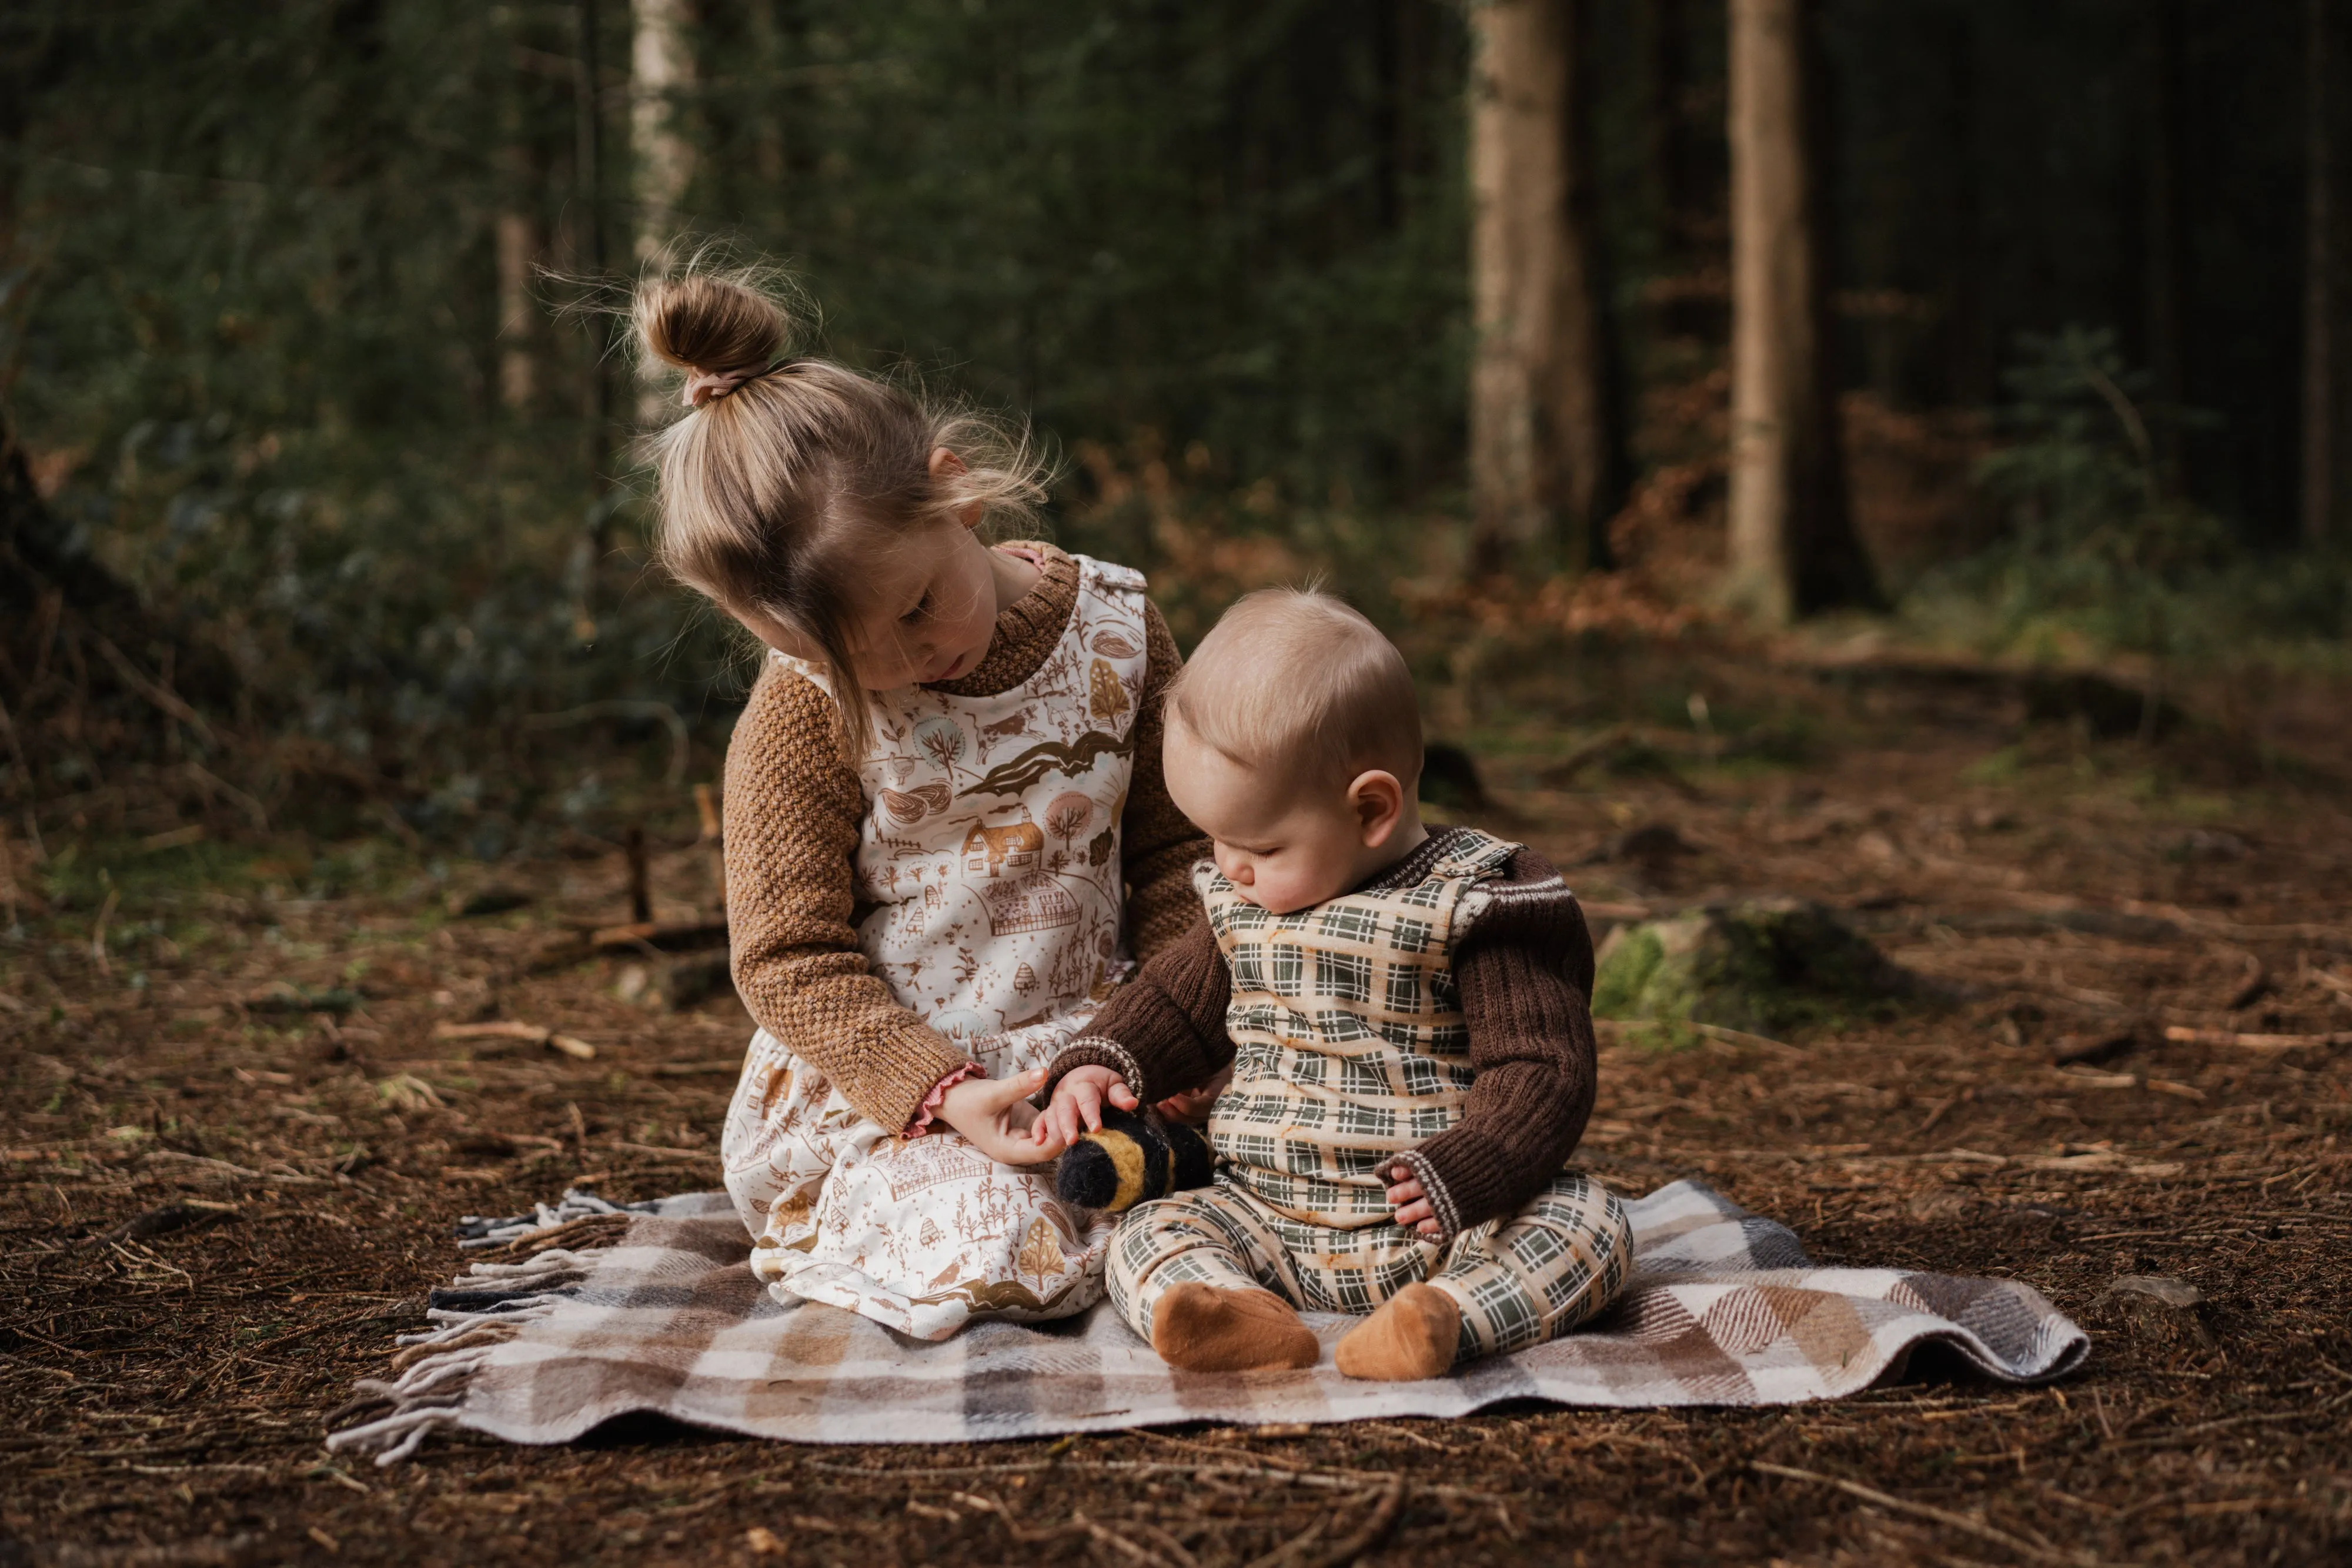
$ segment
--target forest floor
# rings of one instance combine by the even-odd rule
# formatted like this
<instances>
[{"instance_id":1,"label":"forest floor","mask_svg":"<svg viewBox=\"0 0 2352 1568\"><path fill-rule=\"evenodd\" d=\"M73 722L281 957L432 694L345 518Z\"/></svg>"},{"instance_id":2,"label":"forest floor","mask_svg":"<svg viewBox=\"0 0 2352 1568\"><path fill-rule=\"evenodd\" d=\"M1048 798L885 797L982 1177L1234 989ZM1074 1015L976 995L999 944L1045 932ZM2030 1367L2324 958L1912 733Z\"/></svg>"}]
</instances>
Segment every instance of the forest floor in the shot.
<instances>
[{"instance_id":1,"label":"forest floor","mask_svg":"<svg viewBox=\"0 0 2352 1568\"><path fill-rule=\"evenodd\" d=\"M2346 1289L2352 1163L2352 800L2340 690L2273 694L2284 762L2194 722L2151 744L2077 723L2030 727L2018 692L1692 653L1566 674L1533 668L1465 724L1497 802L1482 821L1551 852L1604 919L1750 891L1805 894L1847 910L1900 960L1969 993L1953 1009L1661 1051L1612 1030L1585 1158L1629 1194L1692 1174L1796 1229L1817 1260L2026 1280L2091 1333L2088 1366L2054 1387L2008 1388L1933 1364L1849 1401L1792 1408L1613 1411L1514 1407L1465 1419L1130 1434L975 1447L811 1449L640 1425L550 1451L446 1437L389 1470L326 1455L322 1422L461 1267L450 1228L460 1215L516 1213L575 1184L622 1200L718 1185L714 1138L749 1023L730 993L667 1009L657 961L628 949L582 958L579 929L627 919L622 852L583 831L547 859L441 863L393 839L320 844L289 832L222 839L101 804L43 816L50 904L0 949L0 1563L631 1561L1328 1563L1391 1470L1407 1477L1403 1506L1361 1562L2303 1563L2352 1557L2352 1313ZM686 799L646 806L656 917L679 923L716 914L715 855ZM1102 1465L1204 1450L1256 1468L1182 1487ZM525 1039L436 1037L439 1026L530 1023L594 1048L592 1061ZM2203 1293L2186 1308L2109 1290L2117 1276L2166 1276ZM1286 1484L1295 1470L1364 1480L1361 1493ZM1042 1469L974 1477L951 1467L1025 1462Z\"/></svg>"}]
</instances>

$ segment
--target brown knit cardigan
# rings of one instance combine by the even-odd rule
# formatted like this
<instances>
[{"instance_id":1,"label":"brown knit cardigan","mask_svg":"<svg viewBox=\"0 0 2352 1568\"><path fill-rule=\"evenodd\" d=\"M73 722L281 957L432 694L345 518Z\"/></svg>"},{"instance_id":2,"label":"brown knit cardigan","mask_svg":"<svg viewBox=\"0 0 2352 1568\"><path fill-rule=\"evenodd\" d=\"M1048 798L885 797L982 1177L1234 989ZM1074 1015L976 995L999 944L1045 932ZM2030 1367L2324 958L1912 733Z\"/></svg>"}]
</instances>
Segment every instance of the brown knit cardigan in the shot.
<instances>
[{"instance_id":1,"label":"brown knit cardigan","mask_svg":"<svg viewBox=\"0 0 2352 1568\"><path fill-rule=\"evenodd\" d=\"M806 678L768 659L733 732L727 757L723 804L729 919L736 988L754 1019L796 1057L827 1076L859 1113L893 1132L914 1122L933 1087L969 1060L950 1041L898 1002L871 968L858 939L853 859L867 808L856 769L839 754L831 698ZM1160 758L1164 690L1181 660L1158 608L1146 605L1147 658L1122 843L1127 940L1139 959L1147 959L1180 936L1200 909L1188 873L1208 846L1167 797ZM934 689L970 697L1000 694L1028 681L1053 653L1076 607L1079 571L1072 558L1046 544L1024 543L1043 570L1038 584L999 614L990 649L971 674Z\"/></svg>"},{"instance_id":2,"label":"brown knit cardigan","mask_svg":"<svg viewBox=\"0 0 2352 1568\"><path fill-rule=\"evenodd\" d=\"M1595 965L1588 927L1578 903L1543 856L1521 848L1486 886L1490 899L1454 951L1454 970L1467 1029L1473 1081L1465 1114L1452 1128L1399 1155L1421 1180L1449 1242L1460 1230L1516 1212L1560 1170L1580 1143L1595 1099L1596 1051L1589 1002ZM1224 1028L1231 992L1230 971L1204 915L1116 995L1053 1064L1051 1082L1078 1065L1103 1065L1121 1073L1147 1104L1204 1083L1233 1060L1236 1051ZM1456 831L1441 831L1356 891L1412 886L1446 853Z\"/></svg>"}]
</instances>

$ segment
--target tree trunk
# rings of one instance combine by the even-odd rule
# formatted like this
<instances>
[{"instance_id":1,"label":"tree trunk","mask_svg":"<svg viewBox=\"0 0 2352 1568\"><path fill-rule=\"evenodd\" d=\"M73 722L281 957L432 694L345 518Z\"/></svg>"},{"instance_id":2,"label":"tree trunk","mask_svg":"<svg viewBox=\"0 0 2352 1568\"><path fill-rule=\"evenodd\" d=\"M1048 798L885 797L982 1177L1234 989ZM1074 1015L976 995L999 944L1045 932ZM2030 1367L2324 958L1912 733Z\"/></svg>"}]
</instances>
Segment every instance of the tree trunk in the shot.
<instances>
[{"instance_id":1,"label":"tree trunk","mask_svg":"<svg viewBox=\"0 0 2352 1568\"><path fill-rule=\"evenodd\" d=\"M1471 391L1475 564L1491 572L1550 546L1570 571L1591 562L1604 523L1622 444L1612 413L1586 135L1574 94L1577 0L1486 0L1472 7L1473 293L1477 340Z\"/></svg>"},{"instance_id":2,"label":"tree trunk","mask_svg":"<svg viewBox=\"0 0 2352 1568\"><path fill-rule=\"evenodd\" d=\"M536 391L537 367L533 345L537 319L531 290L532 271L541 249L537 225L527 212L510 209L499 213L495 225L499 339L499 396L503 406L516 413L528 413Z\"/></svg>"},{"instance_id":3,"label":"tree trunk","mask_svg":"<svg viewBox=\"0 0 2352 1568\"><path fill-rule=\"evenodd\" d=\"M2322 549L2347 536L2347 470L2352 470L2346 387L2347 370L2344 303L2347 284L2345 158L2342 130L2345 87L2339 68L2345 50L2342 0L2305 0L2306 137L2305 255L2304 330L2302 538L2307 547Z\"/></svg>"},{"instance_id":4,"label":"tree trunk","mask_svg":"<svg viewBox=\"0 0 2352 1568\"><path fill-rule=\"evenodd\" d=\"M678 97L694 78L688 0L632 0L633 33L631 61L631 141L636 214L635 254L642 267L669 264L678 216L695 165L695 150L684 131ZM667 401L661 389L647 381L637 389L637 425L652 427L665 416Z\"/></svg>"},{"instance_id":5,"label":"tree trunk","mask_svg":"<svg viewBox=\"0 0 2352 1568\"><path fill-rule=\"evenodd\" d=\"M595 639L594 587L596 566L604 554L615 491L610 476L612 389L602 342L592 339L586 354L582 391L591 498L565 568L565 585L572 607L573 634L583 644ZM576 254L590 277L603 277L606 257L603 208L603 120L601 99L601 26L597 0L574 0L576 43L574 61Z\"/></svg>"},{"instance_id":6,"label":"tree trunk","mask_svg":"<svg viewBox=\"0 0 2352 1568\"><path fill-rule=\"evenodd\" d=\"M632 0L631 131L637 215L635 255L642 264L664 260L695 168L695 151L684 130L678 99L694 80L694 63L688 31L691 21L687 0Z\"/></svg>"},{"instance_id":7,"label":"tree trunk","mask_svg":"<svg viewBox=\"0 0 2352 1568\"><path fill-rule=\"evenodd\" d=\"M1843 462L1830 374L1816 149L1808 121L1809 0L1729 0L1729 82L1732 245L1732 404L1727 599L1768 626L1841 602L1872 602L1877 597L1848 515Z\"/></svg>"},{"instance_id":8,"label":"tree trunk","mask_svg":"<svg viewBox=\"0 0 2352 1568\"><path fill-rule=\"evenodd\" d=\"M2181 189L2184 42L2183 0L2157 0L2150 11L2149 120L2147 154L2146 257L2146 343L2150 379L2152 424L2158 482L2167 495L2179 495L2186 482L2179 415L2185 392L2182 306L2184 245Z\"/></svg>"},{"instance_id":9,"label":"tree trunk","mask_svg":"<svg viewBox=\"0 0 2352 1568\"><path fill-rule=\"evenodd\" d=\"M1644 148L1663 271L1679 272L1689 237L1688 215L1694 201L1686 95L1691 82L1687 26L1681 0L1655 0L1643 10L1648 26L1644 114Z\"/></svg>"}]
</instances>

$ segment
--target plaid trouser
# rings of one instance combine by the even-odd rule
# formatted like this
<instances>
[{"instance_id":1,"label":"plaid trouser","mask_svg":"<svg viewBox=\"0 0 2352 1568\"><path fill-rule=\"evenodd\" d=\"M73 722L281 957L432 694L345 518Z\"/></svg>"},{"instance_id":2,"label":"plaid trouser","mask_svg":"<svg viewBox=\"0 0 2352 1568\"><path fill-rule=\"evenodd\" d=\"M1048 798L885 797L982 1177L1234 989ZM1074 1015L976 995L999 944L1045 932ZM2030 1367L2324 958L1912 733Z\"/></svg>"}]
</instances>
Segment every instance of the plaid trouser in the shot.
<instances>
[{"instance_id":1,"label":"plaid trouser","mask_svg":"<svg viewBox=\"0 0 2352 1568\"><path fill-rule=\"evenodd\" d=\"M1228 1289L1265 1288L1304 1311L1367 1314L1410 1283L1424 1281L1451 1296L1462 1312L1455 1362L1517 1351L1554 1339L1594 1317L1620 1296L1629 1276L1633 1238L1622 1204L1601 1182L1581 1174L1562 1173L1513 1216L1467 1229L1445 1248L1393 1224L1344 1230L1295 1220L1226 1181L1130 1209L1113 1239L1107 1270L1109 1295L1129 1325L1149 1342L1156 1301L1172 1285L1193 1281Z\"/></svg>"}]
</instances>

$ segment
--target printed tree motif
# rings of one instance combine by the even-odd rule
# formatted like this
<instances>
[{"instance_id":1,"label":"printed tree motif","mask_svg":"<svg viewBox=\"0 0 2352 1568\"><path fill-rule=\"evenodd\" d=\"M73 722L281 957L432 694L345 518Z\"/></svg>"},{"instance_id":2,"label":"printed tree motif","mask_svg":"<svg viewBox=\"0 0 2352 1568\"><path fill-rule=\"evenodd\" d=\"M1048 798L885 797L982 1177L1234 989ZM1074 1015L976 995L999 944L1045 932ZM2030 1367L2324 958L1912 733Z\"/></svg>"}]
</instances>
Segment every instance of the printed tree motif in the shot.
<instances>
[{"instance_id":1,"label":"printed tree motif","mask_svg":"<svg viewBox=\"0 0 2352 1568\"><path fill-rule=\"evenodd\" d=\"M914 736L923 753L943 770L952 773L954 766L966 753L968 743L963 731L955 722L943 716L935 716L915 727Z\"/></svg>"},{"instance_id":2,"label":"printed tree motif","mask_svg":"<svg viewBox=\"0 0 2352 1568\"><path fill-rule=\"evenodd\" d=\"M1062 841L1066 851L1077 835L1091 823L1095 811L1095 802L1078 791L1069 791L1056 797L1048 803L1045 814L1044 824L1047 831Z\"/></svg>"},{"instance_id":3,"label":"printed tree motif","mask_svg":"<svg viewBox=\"0 0 2352 1568\"><path fill-rule=\"evenodd\" d=\"M1065 1270L1066 1259L1054 1228L1044 1218L1033 1221L1024 1234L1024 1244L1016 1257L1015 1265L1018 1271L1036 1280L1041 1291L1048 1276L1060 1276Z\"/></svg>"}]
</instances>

